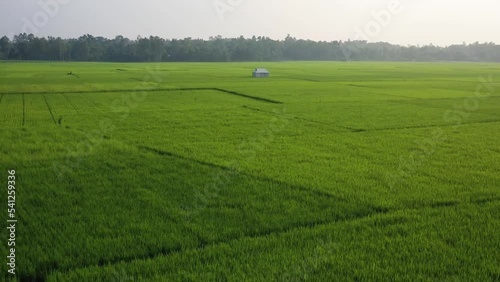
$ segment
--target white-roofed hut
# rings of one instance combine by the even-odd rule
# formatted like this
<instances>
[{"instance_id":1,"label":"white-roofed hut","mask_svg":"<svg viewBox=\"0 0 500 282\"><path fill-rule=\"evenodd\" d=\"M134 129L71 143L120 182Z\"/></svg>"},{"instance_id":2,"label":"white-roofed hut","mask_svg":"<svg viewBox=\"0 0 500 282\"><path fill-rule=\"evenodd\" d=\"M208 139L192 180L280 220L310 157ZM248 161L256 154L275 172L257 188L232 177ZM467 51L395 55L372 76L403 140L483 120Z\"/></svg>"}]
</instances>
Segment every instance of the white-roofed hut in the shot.
<instances>
[{"instance_id":1,"label":"white-roofed hut","mask_svg":"<svg viewBox=\"0 0 500 282\"><path fill-rule=\"evenodd\" d=\"M256 78L266 78L270 76L270 72L265 69L255 69L253 72L253 77Z\"/></svg>"}]
</instances>

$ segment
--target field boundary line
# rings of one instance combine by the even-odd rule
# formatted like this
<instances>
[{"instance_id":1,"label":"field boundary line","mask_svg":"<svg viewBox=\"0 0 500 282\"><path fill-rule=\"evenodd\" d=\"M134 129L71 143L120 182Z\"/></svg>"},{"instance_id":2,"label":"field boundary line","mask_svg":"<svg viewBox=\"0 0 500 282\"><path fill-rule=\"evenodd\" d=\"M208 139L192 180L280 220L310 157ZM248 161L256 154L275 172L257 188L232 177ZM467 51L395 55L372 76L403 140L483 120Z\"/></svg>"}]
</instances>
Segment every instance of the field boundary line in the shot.
<instances>
[{"instance_id":1,"label":"field boundary line","mask_svg":"<svg viewBox=\"0 0 500 282\"><path fill-rule=\"evenodd\" d=\"M455 124L421 125L408 126L404 127L384 128L371 128L373 129L356 128L347 126L337 125L333 123L324 122L312 120L295 116L293 116L293 119L314 123L328 126L332 126L338 129L342 130L338 132L351 133L376 132L379 131L402 130L409 129L431 128L438 127L446 127L455 126ZM268 111L251 107L245 105L241 107L249 110L261 112L269 114L275 114L272 112ZM464 123L464 125L500 122L500 120L487 120L485 121L480 121L474 122ZM416 106L425 108L426 106L419 105L415 104ZM431 107L434 108L440 109L442 108L436 107ZM497 117L494 115L488 115L490 116Z\"/></svg>"},{"instance_id":2,"label":"field boundary line","mask_svg":"<svg viewBox=\"0 0 500 282\"><path fill-rule=\"evenodd\" d=\"M23 93L22 97L23 105L23 111L22 126L23 128L25 125L26 116L25 103L25 97Z\"/></svg>"},{"instance_id":3,"label":"field boundary line","mask_svg":"<svg viewBox=\"0 0 500 282\"><path fill-rule=\"evenodd\" d=\"M300 117L291 115L291 118L297 120L303 121L311 123L318 124L326 126L330 128L333 127L339 131L336 132L344 133L353 132L355 133L365 131L364 129L359 129L351 127L339 125L333 123L318 121L310 119ZM277 114L273 112L255 108L244 105L242 107L249 110L266 113L272 115L277 115Z\"/></svg>"},{"instance_id":4,"label":"field boundary line","mask_svg":"<svg viewBox=\"0 0 500 282\"><path fill-rule=\"evenodd\" d=\"M257 232L233 238L207 243L200 242L197 246L183 249L179 245L170 249L166 249L155 253L151 253L138 257L125 257L113 259L105 262L98 262L97 264L85 265L82 267L66 269L58 272L68 272L76 270L86 269L92 267L100 267L120 264L121 263L131 263L136 261L140 261L152 259L160 257L165 257L190 251L197 251L204 250L208 248L247 239L257 239L272 236L277 236L303 229L313 229L322 226L333 224L350 222L352 221L365 219L375 215L386 214L397 211L383 210L385 211L374 211L359 215L355 215L350 217L340 218L333 220L323 220L300 223L275 229L266 230L261 232ZM57 269L52 269L51 272L59 270Z\"/></svg>"},{"instance_id":5,"label":"field boundary line","mask_svg":"<svg viewBox=\"0 0 500 282\"><path fill-rule=\"evenodd\" d=\"M283 102L273 100L265 98L254 96L249 95L236 92L219 88L209 88L206 90L213 90L230 94L252 99L266 102L276 104L283 104Z\"/></svg>"},{"instance_id":6,"label":"field boundary line","mask_svg":"<svg viewBox=\"0 0 500 282\"><path fill-rule=\"evenodd\" d=\"M440 100L458 100L462 101L464 98L468 98L466 97L441 97L439 98L422 98L422 100L427 100L431 101ZM500 95L492 95L487 98L489 99L499 99L500 97Z\"/></svg>"},{"instance_id":7,"label":"field boundary line","mask_svg":"<svg viewBox=\"0 0 500 282\"><path fill-rule=\"evenodd\" d=\"M57 123L53 115L52 110L44 94L42 94L43 97L48 108L50 114L55 125L57 125Z\"/></svg>"},{"instance_id":8,"label":"field boundary line","mask_svg":"<svg viewBox=\"0 0 500 282\"><path fill-rule=\"evenodd\" d=\"M393 97L397 97L402 98L399 100L426 100L423 98L408 96L393 94L382 93L377 91L373 91L375 92L371 92L371 95L369 94L362 94L366 96L372 96L370 95L376 96L378 95L382 96ZM388 100L391 101L393 100ZM381 88L380 90L382 90Z\"/></svg>"},{"instance_id":9,"label":"field boundary line","mask_svg":"<svg viewBox=\"0 0 500 282\"><path fill-rule=\"evenodd\" d=\"M228 244L242 240L264 238L270 236L278 236L298 231L302 229L311 229L334 224L342 224L351 222L364 220L378 215L383 216L390 215L398 212L407 211L418 211L424 209L452 209L460 205L483 205L487 203L491 203L500 201L500 197L495 197L492 199L481 199L473 201L455 202L437 202L419 206L414 208L407 208L391 209L376 211L360 215L332 220L327 220L297 224L273 230L269 230L258 233L245 235L234 238L229 238L225 240L215 241L204 245L203 242L191 248L182 249L181 247L176 247L166 250L162 250L154 254L148 254L141 257L128 258L124 257L115 259L109 261L91 265L85 265L81 267L66 269L58 272L64 273L96 267L110 266L117 265L121 263L129 263L153 259L161 257L166 257L193 251L201 251L206 249L212 247ZM58 271L58 269L52 269L52 271Z\"/></svg>"},{"instance_id":10,"label":"field boundary line","mask_svg":"<svg viewBox=\"0 0 500 282\"><path fill-rule=\"evenodd\" d=\"M332 126L336 128L341 129L339 132L350 133L361 133L368 132L387 131L394 130L417 129L427 128L442 127L449 127L456 126L456 124L441 124L421 125L407 126L403 127L383 128L371 128L373 129L356 128L347 126L337 125L332 123L317 121L312 120L295 116L293 116L293 119L305 121L328 126ZM500 122L500 120L494 119L496 120L488 120L465 123L462 124L465 125L480 124ZM251 107L245 105L241 107L249 110L261 112L269 114L275 114L272 112L268 111ZM427 107L426 105L414 104L410 104L417 106L415 107L442 109L441 107ZM484 114L490 117L497 117L496 115L492 114ZM395 102L393 103L399 104L403 104L405 103Z\"/></svg>"},{"instance_id":11,"label":"field boundary line","mask_svg":"<svg viewBox=\"0 0 500 282\"><path fill-rule=\"evenodd\" d=\"M62 94L70 105L71 105L76 112L79 113L79 111L70 101L66 95L67 94Z\"/></svg>"},{"instance_id":12,"label":"field boundary line","mask_svg":"<svg viewBox=\"0 0 500 282\"><path fill-rule=\"evenodd\" d=\"M293 119L295 119L309 122L318 124L327 125L332 125L331 123L323 122L310 119L303 118L295 116L292 116ZM277 113L270 111L265 110L251 107L245 105L241 106L246 109L258 112L261 112L273 115L277 115Z\"/></svg>"},{"instance_id":13,"label":"field boundary line","mask_svg":"<svg viewBox=\"0 0 500 282\"><path fill-rule=\"evenodd\" d=\"M93 104L96 109L96 111L102 112L106 112L105 111L104 109L100 109L102 108L94 101L87 96L84 96L86 100L90 102L92 104Z\"/></svg>"},{"instance_id":14,"label":"field boundary line","mask_svg":"<svg viewBox=\"0 0 500 282\"><path fill-rule=\"evenodd\" d=\"M327 198L336 198L339 200L345 201L347 199L340 197L336 196L327 192L305 187L298 185L285 182L279 180L266 177L258 176L247 173L248 172L239 171L238 173L243 176L249 177L258 180L277 184L290 187L290 188L311 193L320 196ZM220 169L227 171L233 171L234 169L224 166L191 158L183 156L178 154L157 149L145 146L138 146L139 150L147 151L161 156L167 156L183 160L188 161L207 166Z\"/></svg>"},{"instance_id":15,"label":"field boundary line","mask_svg":"<svg viewBox=\"0 0 500 282\"><path fill-rule=\"evenodd\" d=\"M360 85L355 84L349 83L351 84L345 84L346 86L360 88L364 88L373 89L377 92L372 92L375 94L383 95L385 96L400 97L410 99L421 99L423 98L407 96L393 94L381 93L377 91L381 90L383 90L382 91L386 89L385 87L379 87Z\"/></svg>"},{"instance_id":16,"label":"field boundary line","mask_svg":"<svg viewBox=\"0 0 500 282\"><path fill-rule=\"evenodd\" d=\"M424 101L430 101L449 100L458 100L462 101L464 98L468 98L466 97L439 97L437 98L419 98L419 100ZM396 100L383 100L385 101L389 101L397 103L400 101L406 101L409 99L400 99ZM500 97L500 95L493 95L489 97L487 98L489 99L499 99ZM380 94L382 93L375 92L374 93ZM399 97L405 97L403 96L396 96ZM411 99L414 100L416 99Z\"/></svg>"},{"instance_id":17,"label":"field boundary line","mask_svg":"<svg viewBox=\"0 0 500 282\"><path fill-rule=\"evenodd\" d=\"M409 101L407 100L385 100L388 101L390 103L398 105L402 105L419 107L421 109L431 109L448 110L449 108L450 107L440 106L433 106L420 104L406 103L401 102L404 101ZM480 115L485 117L498 117L498 114L480 112L478 113L476 113L476 115ZM432 101L438 99L428 99ZM424 100L423 100L421 101L426 101Z\"/></svg>"},{"instance_id":18,"label":"field boundary line","mask_svg":"<svg viewBox=\"0 0 500 282\"><path fill-rule=\"evenodd\" d=\"M143 151L147 151L154 154L162 156L167 156L175 158L189 161L214 168L217 168L225 170L232 170L228 167L198 160L185 157L174 153L161 150L145 146L138 146L138 149Z\"/></svg>"},{"instance_id":19,"label":"field boundary line","mask_svg":"<svg viewBox=\"0 0 500 282\"><path fill-rule=\"evenodd\" d=\"M292 80L298 80L310 82L319 83L323 82L323 81L311 79L296 77L292 77Z\"/></svg>"},{"instance_id":20,"label":"field boundary line","mask_svg":"<svg viewBox=\"0 0 500 282\"><path fill-rule=\"evenodd\" d=\"M215 91L247 98L260 101L265 102L276 104L283 104L283 102L265 98L241 93L233 91L220 88L210 87L200 87L198 88L159 88L142 90L140 91L147 92L164 92L187 91ZM137 89L112 89L110 90L102 90L68 91L39 92L5 92L0 94L11 95L15 95L24 94L28 95L53 94L82 94L105 93L112 93L131 92L135 92Z\"/></svg>"},{"instance_id":21,"label":"field boundary line","mask_svg":"<svg viewBox=\"0 0 500 282\"><path fill-rule=\"evenodd\" d=\"M395 130L416 129L430 128L441 127L453 127L458 125L456 124L438 124L436 125L420 125L403 127L387 128L362 129L361 129L355 133L359 133L368 132L387 131ZM461 125L485 124L492 123L496 123L500 122L500 120L488 120L484 121L479 121L475 122L463 123Z\"/></svg>"}]
</instances>

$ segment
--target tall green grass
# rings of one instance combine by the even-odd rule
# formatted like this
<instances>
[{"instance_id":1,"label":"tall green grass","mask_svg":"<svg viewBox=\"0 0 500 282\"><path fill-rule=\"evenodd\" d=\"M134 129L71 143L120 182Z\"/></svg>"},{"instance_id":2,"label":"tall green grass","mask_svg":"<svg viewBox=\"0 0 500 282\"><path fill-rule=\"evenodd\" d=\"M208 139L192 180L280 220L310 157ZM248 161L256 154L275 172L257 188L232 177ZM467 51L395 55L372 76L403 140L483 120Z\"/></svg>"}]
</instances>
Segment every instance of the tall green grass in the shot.
<instances>
[{"instance_id":1,"label":"tall green grass","mask_svg":"<svg viewBox=\"0 0 500 282\"><path fill-rule=\"evenodd\" d=\"M18 173L18 275L13 279L61 281L245 281L416 280L457 280L494 281L500 279L498 244L500 163L499 139L500 103L496 78L500 72L497 64L285 62L263 64L273 73L269 79L251 79L254 63L201 64L3 63L0 72L0 170L15 169ZM470 107L481 77L486 80L491 93ZM0 254L7 254L6 244L0 244ZM7 238L7 229L0 229L0 237ZM65 75L71 71L79 77Z\"/></svg>"}]
</instances>

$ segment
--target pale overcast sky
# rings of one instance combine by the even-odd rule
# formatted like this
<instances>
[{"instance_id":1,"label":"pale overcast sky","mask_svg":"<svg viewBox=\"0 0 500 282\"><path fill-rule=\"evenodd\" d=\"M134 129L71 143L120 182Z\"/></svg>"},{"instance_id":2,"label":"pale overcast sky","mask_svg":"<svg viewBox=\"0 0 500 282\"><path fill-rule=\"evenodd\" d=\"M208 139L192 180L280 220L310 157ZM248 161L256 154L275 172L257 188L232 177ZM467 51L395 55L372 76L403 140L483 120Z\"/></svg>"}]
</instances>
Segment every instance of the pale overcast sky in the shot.
<instances>
[{"instance_id":1,"label":"pale overcast sky","mask_svg":"<svg viewBox=\"0 0 500 282\"><path fill-rule=\"evenodd\" d=\"M266 36L276 39L284 39L288 33L297 38L329 41L362 38L371 41L383 41L405 45L430 44L443 45L491 41L500 44L500 0L459 1L455 0L263 0L63 0L0 0L0 35L13 35L23 31L41 36L53 36L66 38L89 34L111 38L121 35L134 39L139 35L144 36L155 35L165 38L206 38L218 35L225 37L250 36Z\"/></svg>"}]
</instances>

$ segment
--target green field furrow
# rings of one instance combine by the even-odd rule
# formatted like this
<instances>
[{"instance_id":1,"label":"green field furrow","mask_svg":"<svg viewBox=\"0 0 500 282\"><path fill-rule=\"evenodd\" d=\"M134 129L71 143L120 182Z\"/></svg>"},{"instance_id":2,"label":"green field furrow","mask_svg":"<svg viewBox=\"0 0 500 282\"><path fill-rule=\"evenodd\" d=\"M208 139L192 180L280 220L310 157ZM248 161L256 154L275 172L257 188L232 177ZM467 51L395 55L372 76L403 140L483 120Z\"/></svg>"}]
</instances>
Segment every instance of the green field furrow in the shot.
<instances>
[{"instance_id":1,"label":"green field furrow","mask_svg":"<svg viewBox=\"0 0 500 282\"><path fill-rule=\"evenodd\" d=\"M70 93L66 94L61 94L64 96L68 103L70 107L68 108L73 109L80 114L89 113L96 113L101 112L100 108L98 108L91 98L85 95L73 94Z\"/></svg>"},{"instance_id":2,"label":"green field furrow","mask_svg":"<svg viewBox=\"0 0 500 282\"><path fill-rule=\"evenodd\" d=\"M52 107L52 112L54 116L58 118L70 115L78 115L79 113L78 109L75 105L66 94L47 94L45 95L44 95L47 101Z\"/></svg>"}]
</instances>

